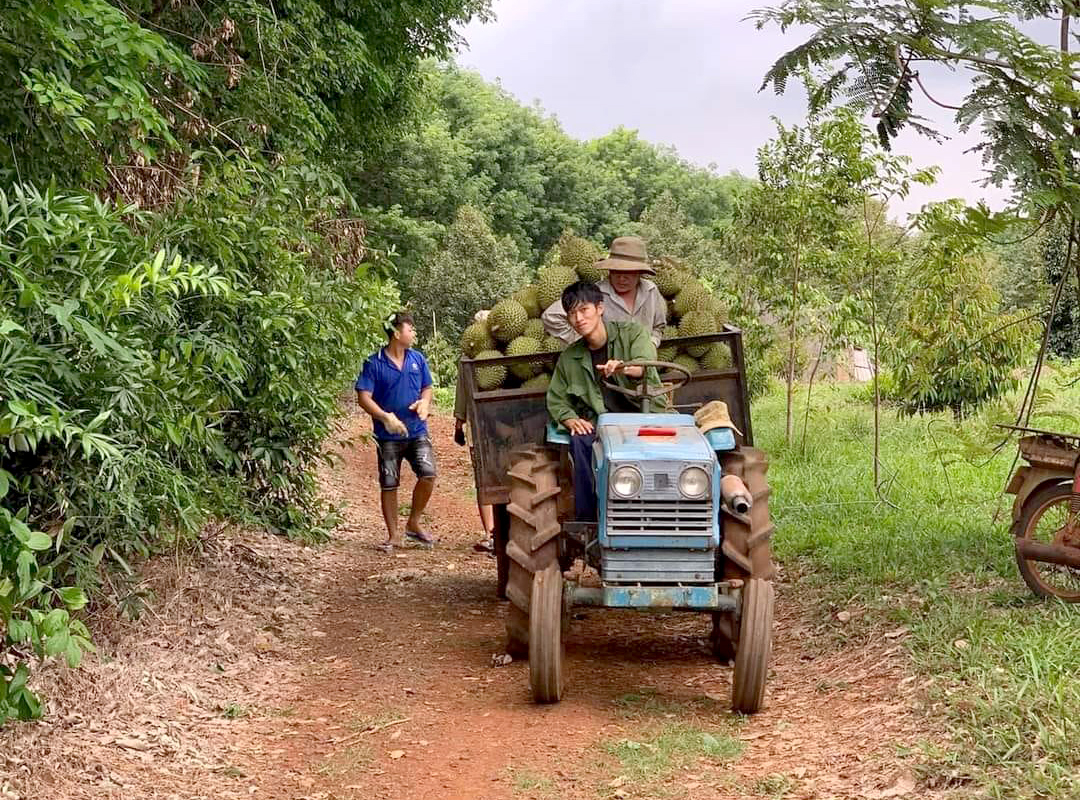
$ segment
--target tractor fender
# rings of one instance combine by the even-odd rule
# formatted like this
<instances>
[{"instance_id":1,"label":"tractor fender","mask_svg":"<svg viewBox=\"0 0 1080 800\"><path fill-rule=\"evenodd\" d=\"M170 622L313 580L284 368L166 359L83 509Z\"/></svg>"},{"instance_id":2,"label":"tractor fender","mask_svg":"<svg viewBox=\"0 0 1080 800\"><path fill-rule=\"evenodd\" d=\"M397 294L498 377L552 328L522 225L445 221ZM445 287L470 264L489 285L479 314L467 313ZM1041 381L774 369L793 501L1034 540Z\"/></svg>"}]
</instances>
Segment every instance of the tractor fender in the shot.
<instances>
[{"instance_id":1,"label":"tractor fender","mask_svg":"<svg viewBox=\"0 0 1080 800\"><path fill-rule=\"evenodd\" d=\"M1058 483L1070 480L1072 476L1060 470L1029 466L1025 466L1018 469L1013 475L1005 491L1015 495L1012 512L1012 518L1014 522L1020 519L1024 505L1033 494L1045 485Z\"/></svg>"}]
</instances>

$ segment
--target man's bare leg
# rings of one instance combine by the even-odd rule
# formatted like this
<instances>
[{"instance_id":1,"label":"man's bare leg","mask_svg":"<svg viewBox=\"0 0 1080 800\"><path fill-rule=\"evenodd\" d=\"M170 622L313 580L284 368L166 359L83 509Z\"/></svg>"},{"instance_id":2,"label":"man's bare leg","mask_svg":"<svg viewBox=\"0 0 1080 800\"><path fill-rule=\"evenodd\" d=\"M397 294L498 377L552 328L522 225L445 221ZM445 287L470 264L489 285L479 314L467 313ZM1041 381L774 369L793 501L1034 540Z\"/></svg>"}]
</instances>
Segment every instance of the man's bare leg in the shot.
<instances>
[{"instance_id":1,"label":"man's bare leg","mask_svg":"<svg viewBox=\"0 0 1080 800\"><path fill-rule=\"evenodd\" d=\"M489 504L478 504L479 508L479 512L485 534L492 535L494 531L493 506Z\"/></svg>"},{"instance_id":2,"label":"man's bare leg","mask_svg":"<svg viewBox=\"0 0 1080 800\"><path fill-rule=\"evenodd\" d=\"M420 532L422 529L420 525L421 516L432 495L435 482L435 478L420 478L416 482L412 495L410 515L406 524L405 532Z\"/></svg>"},{"instance_id":3,"label":"man's bare leg","mask_svg":"<svg viewBox=\"0 0 1080 800\"><path fill-rule=\"evenodd\" d=\"M397 488L381 491L381 508L388 535L388 542L396 546L401 544L398 532L398 513Z\"/></svg>"}]
</instances>

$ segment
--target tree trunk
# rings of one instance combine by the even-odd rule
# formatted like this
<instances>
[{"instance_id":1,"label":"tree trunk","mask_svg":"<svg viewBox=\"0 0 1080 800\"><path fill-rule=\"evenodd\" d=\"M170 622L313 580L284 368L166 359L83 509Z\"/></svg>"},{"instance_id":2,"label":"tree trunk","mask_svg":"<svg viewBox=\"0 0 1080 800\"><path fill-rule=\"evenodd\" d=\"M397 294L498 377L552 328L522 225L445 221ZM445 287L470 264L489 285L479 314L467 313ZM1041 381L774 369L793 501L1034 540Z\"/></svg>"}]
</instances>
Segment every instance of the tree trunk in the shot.
<instances>
[{"instance_id":1,"label":"tree trunk","mask_svg":"<svg viewBox=\"0 0 1080 800\"><path fill-rule=\"evenodd\" d=\"M793 404L795 373L795 367L798 290L800 276L802 228L801 224L797 235L793 266L792 295L791 315L789 329L789 343L788 366L786 385L786 412L785 439L787 446L791 445L793 437Z\"/></svg>"}]
</instances>

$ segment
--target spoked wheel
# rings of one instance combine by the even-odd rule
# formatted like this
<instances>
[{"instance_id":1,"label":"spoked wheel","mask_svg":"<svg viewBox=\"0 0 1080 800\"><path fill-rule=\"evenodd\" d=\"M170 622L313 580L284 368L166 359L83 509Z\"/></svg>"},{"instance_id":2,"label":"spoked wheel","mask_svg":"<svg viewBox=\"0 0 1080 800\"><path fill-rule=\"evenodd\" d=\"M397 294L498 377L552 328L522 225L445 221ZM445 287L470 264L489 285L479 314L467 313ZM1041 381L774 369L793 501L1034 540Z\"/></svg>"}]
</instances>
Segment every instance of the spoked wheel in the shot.
<instances>
[{"instance_id":1,"label":"spoked wheel","mask_svg":"<svg viewBox=\"0 0 1080 800\"><path fill-rule=\"evenodd\" d=\"M1017 538L1040 544L1074 547L1080 546L1080 513L1070 510L1071 483L1062 483L1044 487L1033 494L1024 505L1020 518L1014 525L1014 534ZM1080 568L1026 559L1017 552L1016 561L1023 580L1038 595L1044 597L1055 597L1071 603L1080 602Z\"/></svg>"},{"instance_id":2,"label":"spoked wheel","mask_svg":"<svg viewBox=\"0 0 1080 800\"><path fill-rule=\"evenodd\" d=\"M563 627L563 578L557 564L549 566L534 576L529 619L529 652L530 684L534 700L539 703L554 703L560 701L563 684L563 668L564 652L562 635Z\"/></svg>"},{"instance_id":3,"label":"spoked wheel","mask_svg":"<svg viewBox=\"0 0 1080 800\"><path fill-rule=\"evenodd\" d=\"M746 582L742 595L742 609L738 647L736 651L732 699L733 710L746 714L756 713L762 706L769 662L771 657L775 595L771 582L761 579L751 579Z\"/></svg>"}]
</instances>

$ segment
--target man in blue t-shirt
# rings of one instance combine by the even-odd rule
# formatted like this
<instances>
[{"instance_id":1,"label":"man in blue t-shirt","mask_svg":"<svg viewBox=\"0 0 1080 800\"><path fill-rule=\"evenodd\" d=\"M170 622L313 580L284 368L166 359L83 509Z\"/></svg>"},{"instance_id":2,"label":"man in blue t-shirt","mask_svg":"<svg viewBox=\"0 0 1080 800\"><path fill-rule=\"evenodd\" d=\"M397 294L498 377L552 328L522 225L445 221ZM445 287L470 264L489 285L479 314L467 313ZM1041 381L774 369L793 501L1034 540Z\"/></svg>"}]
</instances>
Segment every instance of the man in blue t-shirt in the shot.
<instances>
[{"instance_id":1,"label":"man in blue t-shirt","mask_svg":"<svg viewBox=\"0 0 1080 800\"><path fill-rule=\"evenodd\" d=\"M410 514L405 527L405 536L425 546L433 546L434 538L420 527L421 516L432 494L436 472L435 458L426 423L432 398L432 379L424 355L411 348L416 338L413 315L400 310L391 316L385 326L388 337L388 344L366 360L355 385L359 406L372 417L377 449L382 514L387 528L388 540L377 548L388 553L399 545L397 492L402 459L407 460L417 478L412 497Z\"/></svg>"}]
</instances>

